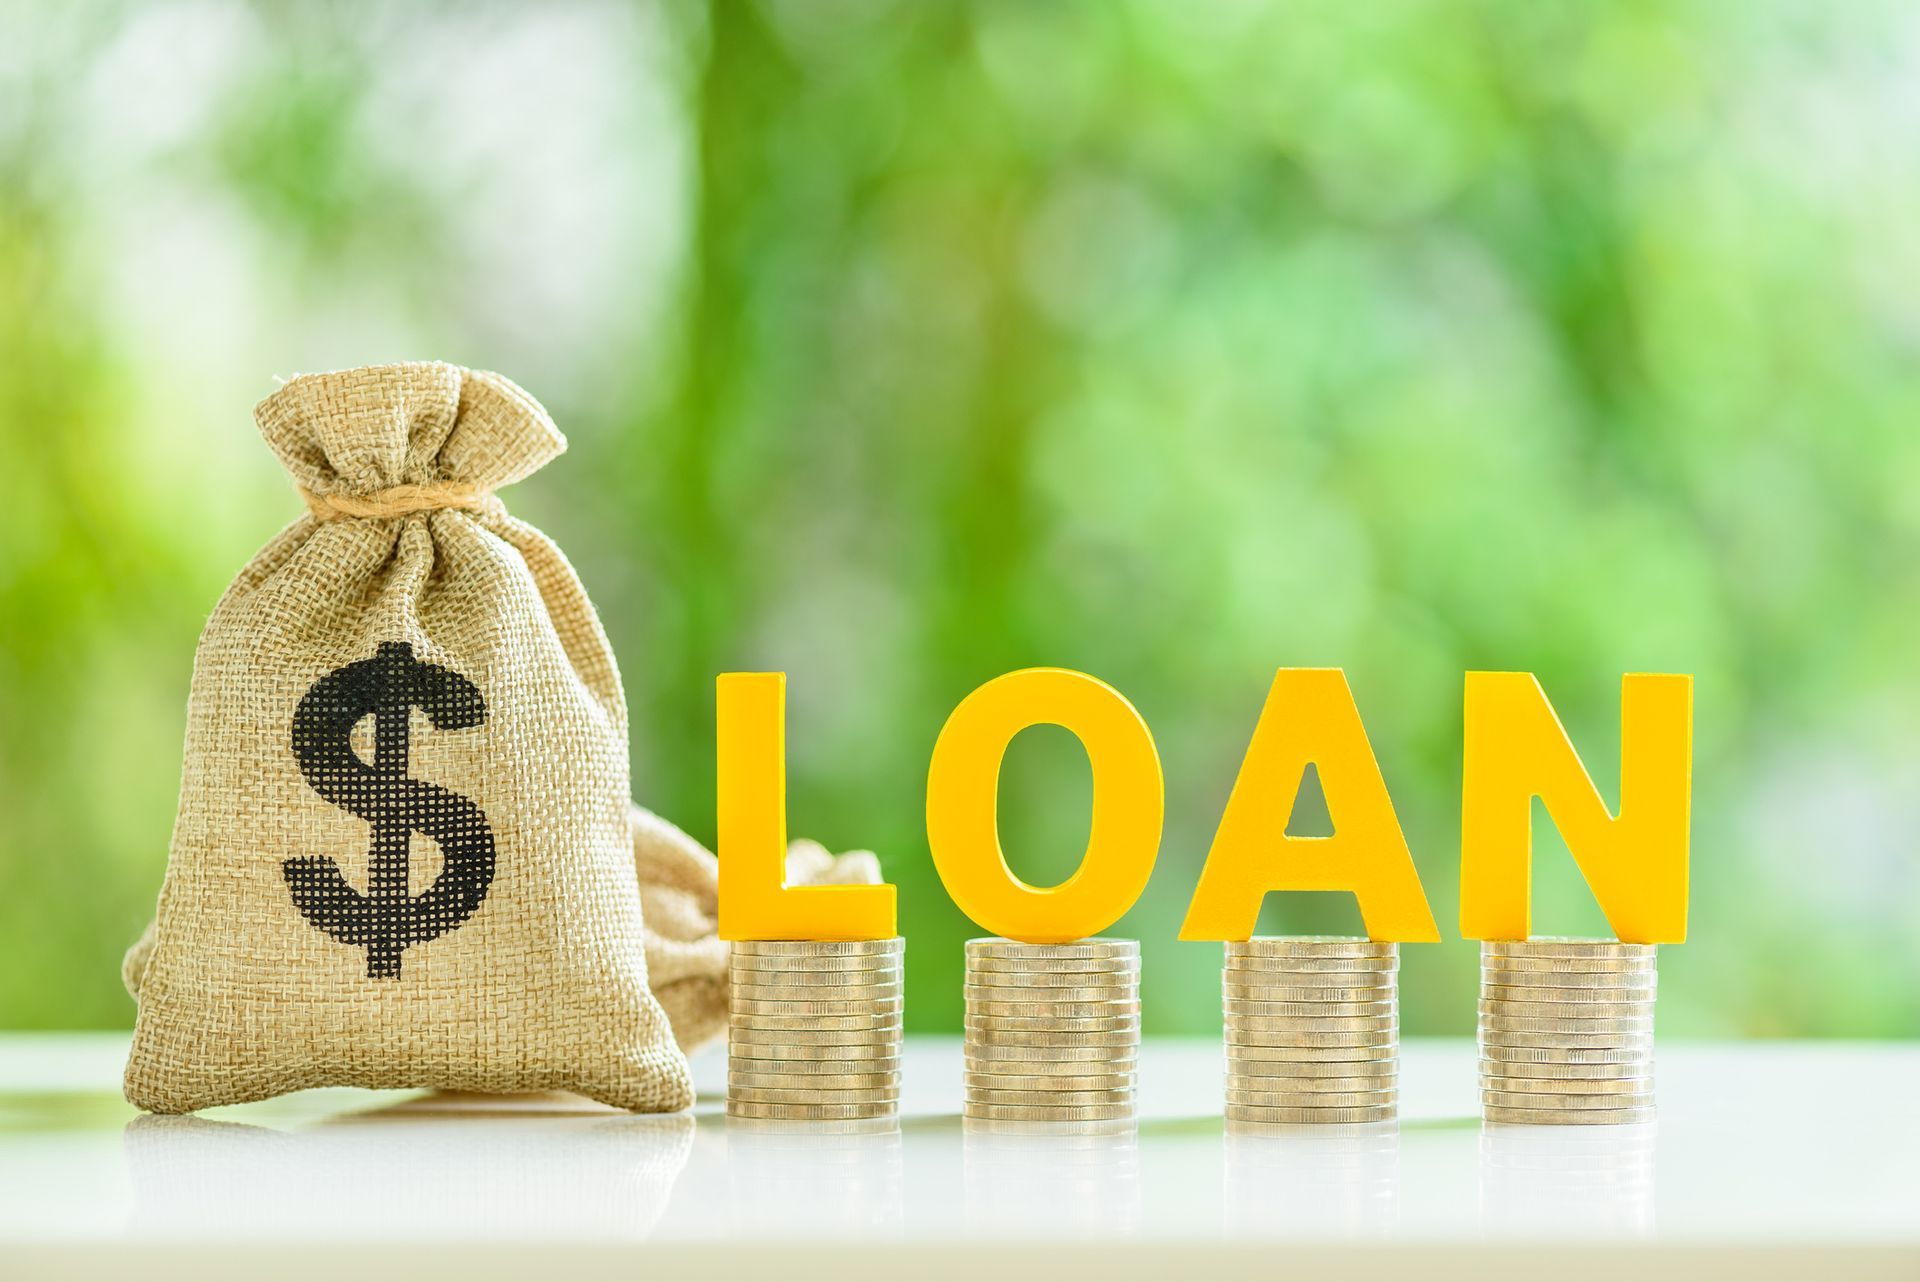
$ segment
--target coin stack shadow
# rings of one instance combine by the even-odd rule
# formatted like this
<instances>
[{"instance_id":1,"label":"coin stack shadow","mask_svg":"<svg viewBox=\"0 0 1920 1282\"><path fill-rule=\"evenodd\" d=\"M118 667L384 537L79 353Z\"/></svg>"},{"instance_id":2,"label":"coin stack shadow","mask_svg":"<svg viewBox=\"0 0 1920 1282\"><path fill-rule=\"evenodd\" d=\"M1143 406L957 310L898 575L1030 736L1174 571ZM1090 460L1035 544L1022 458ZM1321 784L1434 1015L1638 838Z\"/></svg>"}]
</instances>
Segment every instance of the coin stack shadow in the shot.
<instances>
[{"instance_id":1,"label":"coin stack shadow","mask_svg":"<svg viewBox=\"0 0 1920 1282\"><path fill-rule=\"evenodd\" d=\"M1396 1118L1398 1053L1397 944L1356 937L1261 937L1226 943L1222 985L1227 1066L1225 1115L1229 1122L1276 1125L1385 1123Z\"/></svg>"},{"instance_id":2,"label":"coin stack shadow","mask_svg":"<svg viewBox=\"0 0 1920 1282\"><path fill-rule=\"evenodd\" d=\"M1596 939L1536 939L1483 942L1479 1031L1482 1116L1489 1122L1560 1125L1639 1123L1653 1119L1653 1033L1656 977L1655 946Z\"/></svg>"},{"instance_id":3,"label":"coin stack shadow","mask_svg":"<svg viewBox=\"0 0 1920 1282\"><path fill-rule=\"evenodd\" d=\"M902 1017L903 938L867 941L737 941L731 946L728 1115L756 1119L831 1121L893 1117L898 1111Z\"/></svg>"},{"instance_id":4,"label":"coin stack shadow","mask_svg":"<svg viewBox=\"0 0 1920 1282\"><path fill-rule=\"evenodd\" d=\"M996 938L968 940L965 950L965 1118L980 1122L1105 1124L1133 1118L1139 1041L1139 942L1100 938L1057 944L1031 944Z\"/></svg>"}]
</instances>

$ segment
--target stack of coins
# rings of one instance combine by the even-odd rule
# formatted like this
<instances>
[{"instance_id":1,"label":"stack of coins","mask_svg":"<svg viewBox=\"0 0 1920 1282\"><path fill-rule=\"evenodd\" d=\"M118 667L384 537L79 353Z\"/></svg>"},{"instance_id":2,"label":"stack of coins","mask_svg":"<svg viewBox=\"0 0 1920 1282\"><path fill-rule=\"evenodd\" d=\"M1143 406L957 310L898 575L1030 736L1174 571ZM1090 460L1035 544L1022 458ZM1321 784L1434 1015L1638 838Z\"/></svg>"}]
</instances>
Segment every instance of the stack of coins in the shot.
<instances>
[{"instance_id":1,"label":"stack of coins","mask_svg":"<svg viewBox=\"0 0 1920 1282\"><path fill-rule=\"evenodd\" d=\"M1396 1117L1398 1052L1397 944L1356 937L1257 937L1226 944L1223 995L1227 1058L1226 1117L1231 1122L1277 1125L1375 1123Z\"/></svg>"},{"instance_id":2,"label":"stack of coins","mask_svg":"<svg viewBox=\"0 0 1920 1282\"><path fill-rule=\"evenodd\" d=\"M1060 944L1030 944L990 937L968 941L965 951L965 1117L979 1121L1109 1123L1133 1116L1139 1036L1139 942L1099 938Z\"/></svg>"},{"instance_id":3,"label":"stack of coins","mask_svg":"<svg viewBox=\"0 0 1920 1282\"><path fill-rule=\"evenodd\" d=\"M901 1039L903 938L867 941L742 941L732 944L727 1112L741 1118L822 1121L890 1117L897 1114Z\"/></svg>"},{"instance_id":4,"label":"stack of coins","mask_svg":"<svg viewBox=\"0 0 1920 1282\"><path fill-rule=\"evenodd\" d=\"M1652 1055L1656 976L1654 947L1606 940L1538 939L1483 942L1479 1029L1483 1115L1487 1121L1529 1124L1597 1124L1645 1122L1653 1117Z\"/></svg>"}]
</instances>

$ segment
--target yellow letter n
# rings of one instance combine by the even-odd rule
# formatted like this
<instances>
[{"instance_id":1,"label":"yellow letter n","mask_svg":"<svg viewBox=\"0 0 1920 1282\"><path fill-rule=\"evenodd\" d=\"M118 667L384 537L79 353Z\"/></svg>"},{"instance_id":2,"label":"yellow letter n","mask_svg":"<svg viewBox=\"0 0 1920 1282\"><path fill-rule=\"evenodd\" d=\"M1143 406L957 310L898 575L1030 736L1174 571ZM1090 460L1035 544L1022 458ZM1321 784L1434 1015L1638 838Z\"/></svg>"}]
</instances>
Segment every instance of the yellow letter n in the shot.
<instances>
[{"instance_id":1,"label":"yellow letter n","mask_svg":"<svg viewBox=\"0 0 1920 1282\"><path fill-rule=\"evenodd\" d=\"M1622 680L1620 809L1610 813L1532 673L1471 671L1466 675L1462 807L1461 930L1467 938L1514 941L1530 937L1532 801L1540 797L1618 939L1633 943L1680 943L1686 936L1691 765L1692 678L1683 674L1628 674Z\"/></svg>"}]
</instances>

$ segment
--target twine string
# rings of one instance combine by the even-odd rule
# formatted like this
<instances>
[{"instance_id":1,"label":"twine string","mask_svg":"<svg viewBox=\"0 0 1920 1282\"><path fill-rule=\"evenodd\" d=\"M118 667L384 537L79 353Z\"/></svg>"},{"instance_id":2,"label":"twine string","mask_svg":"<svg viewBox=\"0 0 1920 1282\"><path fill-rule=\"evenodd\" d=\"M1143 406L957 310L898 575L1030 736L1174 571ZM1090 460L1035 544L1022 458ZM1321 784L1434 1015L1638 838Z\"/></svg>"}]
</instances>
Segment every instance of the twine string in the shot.
<instances>
[{"instance_id":1,"label":"twine string","mask_svg":"<svg viewBox=\"0 0 1920 1282\"><path fill-rule=\"evenodd\" d=\"M299 486L300 496L310 512L322 521L352 518L384 519L420 512L448 509L483 511L496 507L498 503L490 491L472 484L448 482L427 485L404 484L368 494L318 493Z\"/></svg>"}]
</instances>

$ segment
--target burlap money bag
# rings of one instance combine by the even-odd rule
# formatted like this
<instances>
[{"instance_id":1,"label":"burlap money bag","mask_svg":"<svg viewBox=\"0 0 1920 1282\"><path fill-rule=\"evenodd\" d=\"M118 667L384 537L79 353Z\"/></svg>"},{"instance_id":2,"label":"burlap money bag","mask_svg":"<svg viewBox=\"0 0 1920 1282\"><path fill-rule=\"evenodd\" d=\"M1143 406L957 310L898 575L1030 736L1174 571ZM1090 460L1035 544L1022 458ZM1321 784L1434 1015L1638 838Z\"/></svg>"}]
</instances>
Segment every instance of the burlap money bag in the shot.
<instances>
[{"instance_id":1,"label":"burlap money bag","mask_svg":"<svg viewBox=\"0 0 1920 1282\"><path fill-rule=\"evenodd\" d=\"M130 1102L152 1111L183 1112L322 1085L453 1088L494 1093L568 1089L623 1108L664 1112L691 1103L690 1074L647 981L643 924L628 822L627 720L619 676L595 613L565 557L538 531L508 516L492 492L551 461L566 443L540 406L506 378L444 364L411 364L299 377L260 404L255 419L311 508L246 566L215 608L199 644L189 701L180 803L149 956L138 974L139 1008L124 1088Z\"/></svg>"}]
</instances>

